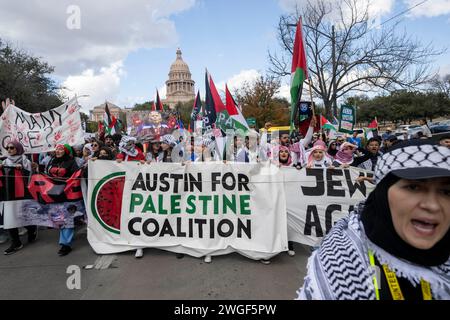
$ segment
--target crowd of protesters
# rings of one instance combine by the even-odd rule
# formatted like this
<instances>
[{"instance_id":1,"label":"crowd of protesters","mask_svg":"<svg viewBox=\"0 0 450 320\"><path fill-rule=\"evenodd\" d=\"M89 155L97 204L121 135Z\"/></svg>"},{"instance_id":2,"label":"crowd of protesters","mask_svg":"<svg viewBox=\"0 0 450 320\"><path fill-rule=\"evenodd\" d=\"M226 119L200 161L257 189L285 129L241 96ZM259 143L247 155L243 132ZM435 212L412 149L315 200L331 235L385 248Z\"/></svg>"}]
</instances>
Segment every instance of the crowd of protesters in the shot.
<instances>
[{"instance_id":1,"label":"crowd of protesters","mask_svg":"<svg viewBox=\"0 0 450 320\"><path fill-rule=\"evenodd\" d=\"M70 146L66 144L56 146L55 152L29 156L24 155L23 147L16 140L7 144L8 157L2 159L0 166L7 168L23 168L33 172L40 172L57 179L67 179L80 168L87 168L90 161L107 160L120 162L127 161L138 161L144 164L167 162L176 162L184 164L191 162L244 162L251 163L269 161L280 167L307 168L323 168L327 169L356 167L374 172L383 154L388 154L400 141L389 131L382 135L373 137L365 141L356 131L349 138L342 135L332 138L324 132L314 134L315 119L313 119L305 136L283 132L272 131L269 137L268 133L272 125L268 122L262 132L251 130L245 134L237 134L226 143L225 152L219 153L214 135L193 135L188 138L182 135L168 134L153 137L150 141L140 141L136 138L125 134L106 135L101 138L89 138L84 145ZM5 256L12 254L23 248L18 227L6 232L0 228L0 243L10 240L11 245L4 251ZM59 249L58 254L64 256L71 252L74 233L74 225L60 227ZM29 244L37 240L37 226L26 226ZM437 143L441 146L450 148L450 135L442 135ZM414 138L430 141L428 132L427 132ZM293 243L289 242L288 255L295 256ZM376 183L374 178L360 176L359 181L366 180L371 183ZM136 258L143 257L143 248L136 250ZM212 261L211 256L207 255L203 260L208 263ZM270 263L269 259L261 261L266 264ZM177 258L182 258L183 254L177 254Z\"/></svg>"}]
</instances>

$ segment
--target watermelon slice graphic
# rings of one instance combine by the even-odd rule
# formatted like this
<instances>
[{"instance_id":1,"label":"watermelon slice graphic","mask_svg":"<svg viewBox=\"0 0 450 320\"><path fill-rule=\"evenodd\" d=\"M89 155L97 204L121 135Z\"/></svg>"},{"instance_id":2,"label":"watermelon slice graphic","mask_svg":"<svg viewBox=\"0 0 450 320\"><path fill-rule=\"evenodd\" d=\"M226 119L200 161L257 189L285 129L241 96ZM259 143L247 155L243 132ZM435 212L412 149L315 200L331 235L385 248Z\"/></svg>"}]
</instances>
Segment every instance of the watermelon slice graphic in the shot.
<instances>
[{"instance_id":1,"label":"watermelon slice graphic","mask_svg":"<svg viewBox=\"0 0 450 320\"><path fill-rule=\"evenodd\" d=\"M107 176L106 176L97 183L94 188L91 200L91 211L98 222L107 230L116 234L120 234L121 206L122 208L122 197L125 180L125 172L116 172Z\"/></svg>"}]
</instances>

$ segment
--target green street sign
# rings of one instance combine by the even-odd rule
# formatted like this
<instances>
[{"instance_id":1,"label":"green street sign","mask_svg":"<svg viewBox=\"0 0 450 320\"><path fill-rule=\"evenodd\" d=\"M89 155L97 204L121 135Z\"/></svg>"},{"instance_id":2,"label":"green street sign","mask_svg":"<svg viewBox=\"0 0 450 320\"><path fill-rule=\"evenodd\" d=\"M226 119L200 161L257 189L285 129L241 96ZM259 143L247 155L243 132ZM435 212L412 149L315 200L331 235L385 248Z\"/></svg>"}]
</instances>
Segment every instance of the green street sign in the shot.
<instances>
[{"instance_id":1,"label":"green street sign","mask_svg":"<svg viewBox=\"0 0 450 320\"><path fill-rule=\"evenodd\" d=\"M256 118L247 118L246 120L248 125L251 126L256 127Z\"/></svg>"}]
</instances>

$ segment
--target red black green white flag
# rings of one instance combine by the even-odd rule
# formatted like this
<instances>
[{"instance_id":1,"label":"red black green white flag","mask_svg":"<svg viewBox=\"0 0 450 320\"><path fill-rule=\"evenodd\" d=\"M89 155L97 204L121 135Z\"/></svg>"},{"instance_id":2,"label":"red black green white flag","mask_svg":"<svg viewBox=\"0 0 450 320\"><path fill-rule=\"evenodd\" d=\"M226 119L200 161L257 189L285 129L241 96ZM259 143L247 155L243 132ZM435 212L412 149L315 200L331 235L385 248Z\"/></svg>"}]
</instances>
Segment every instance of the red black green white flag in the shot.
<instances>
[{"instance_id":1,"label":"red black green white flag","mask_svg":"<svg viewBox=\"0 0 450 320\"><path fill-rule=\"evenodd\" d=\"M292 132L294 129L294 116L300 102L303 87L303 83L308 77L308 71L306 59L306 54L305 47L303 39L302 26L302 22L301 17L298 22L295 36L293 57L292 61L291 74L291 85L290 89L291 101L290 124L291 130Z\"/></svg>"},{"instance_id":2,"label":"red black green white flag","mask_svg":"<svg viewBox=\"0 0 450 320\"><path fill-rule=\"evenodd\" d=\"M105 111L103 119L103 123L105 128L105 132L108 134L112 135L113 134L118 133L119 130L116 127L117 123L117 119L112 115L111 114L107 103L105 101Z\"/></svg>"},{"instance_id":3,"label":"red black green white flag","mask_svg":"<svg viewBox=\"0 0 450 320\"><path fill-rule=\"evenodd\" d=\"M226 102L225 109L220 110L217 114L216 125L220 129L225 132L228 130L240 130L245 134L249 129L247 122L243 116L237 105L228 88L226 84Z\"/></svg>"}]
</instances>

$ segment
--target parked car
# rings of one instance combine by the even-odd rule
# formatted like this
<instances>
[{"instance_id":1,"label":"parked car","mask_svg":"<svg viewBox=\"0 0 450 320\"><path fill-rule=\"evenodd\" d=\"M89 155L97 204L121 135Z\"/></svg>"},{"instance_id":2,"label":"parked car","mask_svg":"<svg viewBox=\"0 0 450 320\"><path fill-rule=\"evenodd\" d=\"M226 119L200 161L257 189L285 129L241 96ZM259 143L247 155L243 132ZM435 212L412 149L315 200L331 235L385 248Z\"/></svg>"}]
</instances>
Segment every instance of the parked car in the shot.
<instances>
[{"instance_id":1,"label":"parked car","mask_svg":"<svg viewBox=\"0 0 450 320\"><path fill-rule=\"evenodd\" d=\"M446 132L450 132L450 125L445 125L446 124L442 125L438 125L432 126L430 128L431 133L434 134Z\"/></svg>"},{"instance_id":2,"label":"parked car","mask_svg":"<svg viewBox=\"0 0 450 320\"><path fill-rule=\"evenodd\" d=\"M397 128L396 132L406 132L410 129L412 129L420 127L420 125L416 125L415 124L411 125L399 125Z\"/></svg>"},{"instance_id":3,"label":"parked car","mask_svg":"<svg viewBox=\"0 0 450 320\"><path fill-rule=\"evenodd\" d=\"M407 131L408 137L410 139L416 136L417 136L418 133L421 132L424 134L423 130L421 126L414 126L413 128L409 128Z\"/></svg>"}]
</instances>

